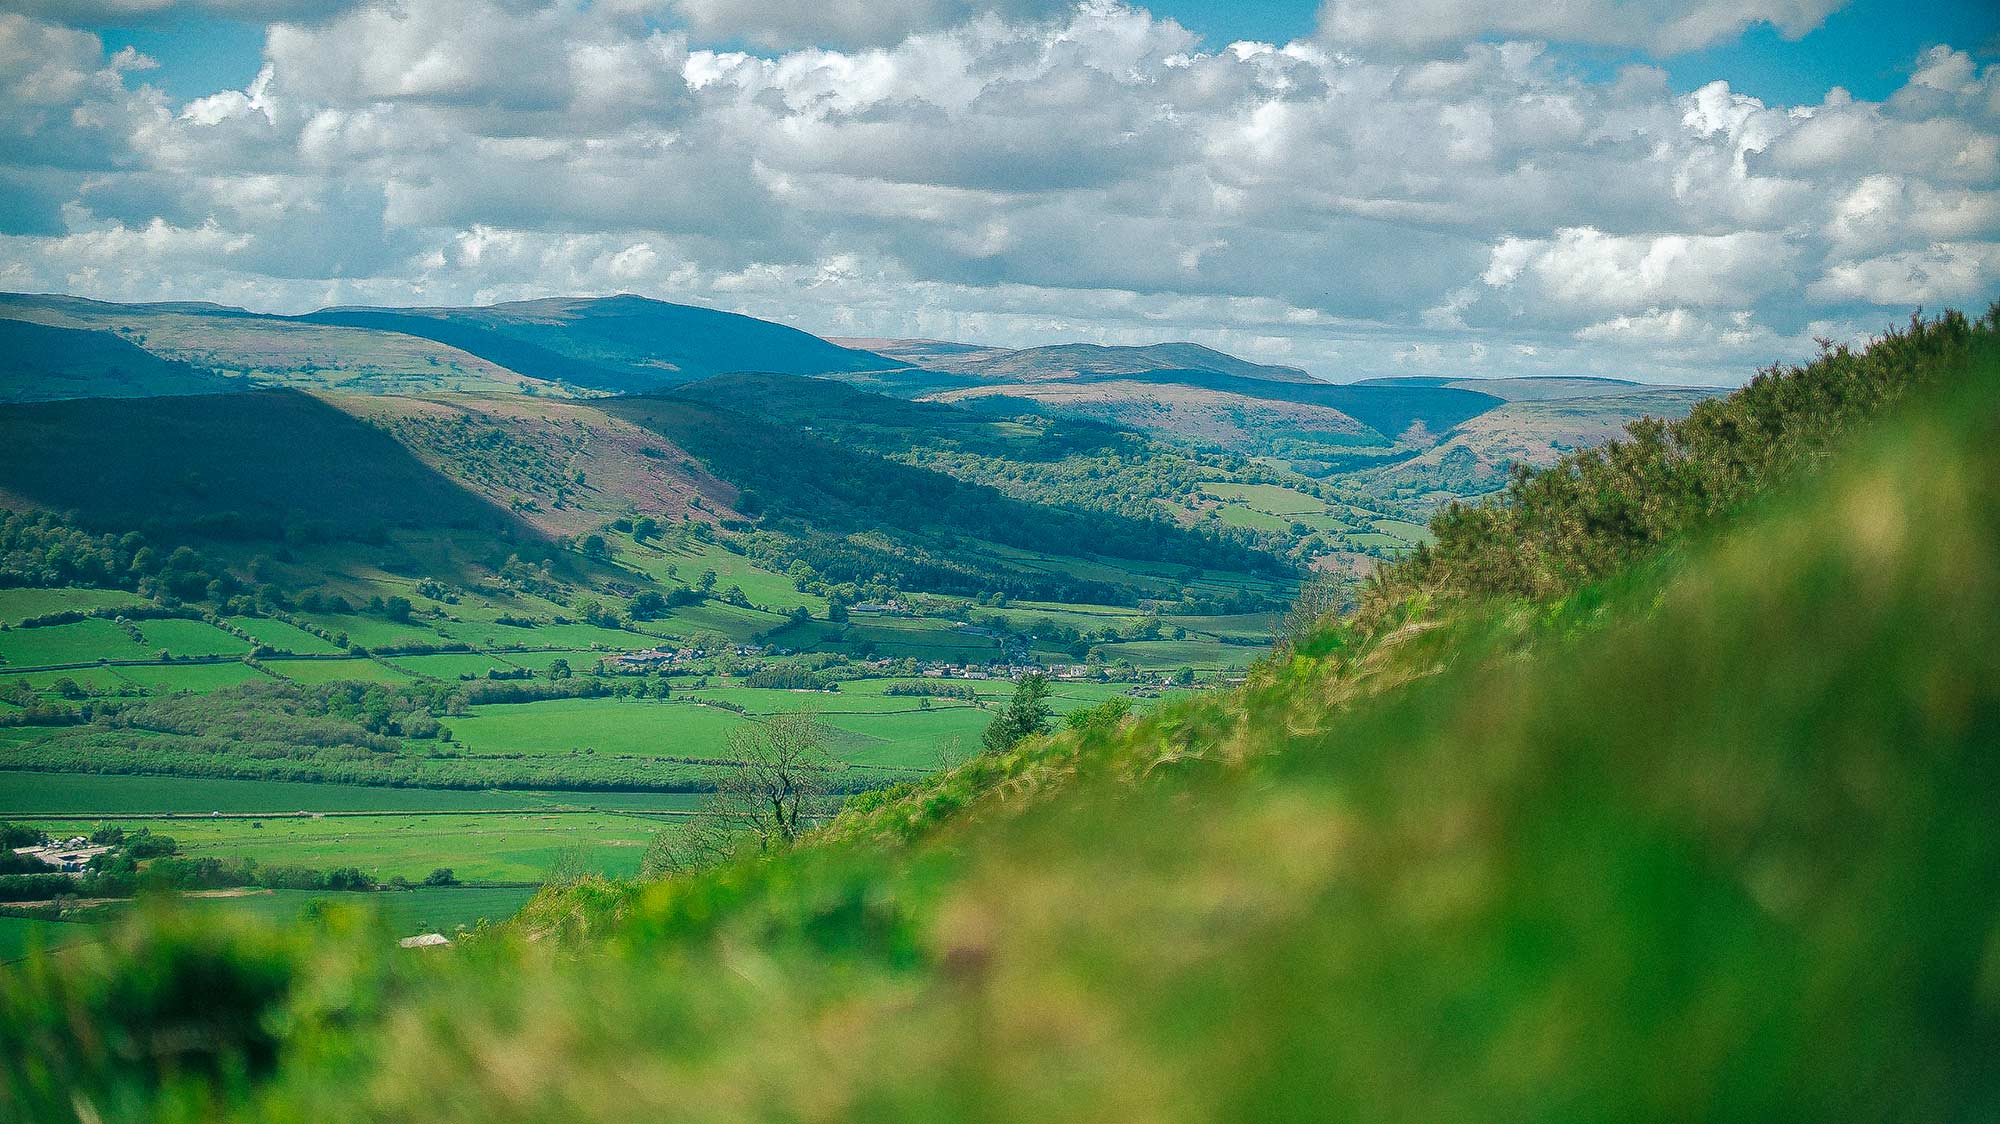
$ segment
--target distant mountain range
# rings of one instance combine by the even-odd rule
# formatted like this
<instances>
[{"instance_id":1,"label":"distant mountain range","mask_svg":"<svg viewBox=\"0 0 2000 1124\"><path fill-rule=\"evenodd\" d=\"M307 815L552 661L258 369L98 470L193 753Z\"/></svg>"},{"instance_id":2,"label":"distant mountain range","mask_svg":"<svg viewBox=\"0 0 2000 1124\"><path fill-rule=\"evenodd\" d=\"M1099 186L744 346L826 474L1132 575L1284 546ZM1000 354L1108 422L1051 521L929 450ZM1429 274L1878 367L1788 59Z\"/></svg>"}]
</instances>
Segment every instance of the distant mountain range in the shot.
<instances>
[{"instance_id":1,"label":"distant mountain range","mask_svg":"<svg viewBox=\"0 0 2000 1124\"><path fill-rule=\"evenodd\" d=\"M65 296L0 294L0 402L198 394L257 387L285 387L319 393L408 396L456 393L578 399L660 392L742 372L835 380L875 396L840 401L842 408L888 417L896 412L889 399L952 406L984 418L1036 415L1090 422L1147 436L1264 458L1310 477L1366 471L1373 486L1416 511L1437 499L1492 489L1515 461L1542 463L1570 448L1604 439L1644 412L1679 412L1710 392L1585 378L1491 380L1432 376L1326 383L1295 367L1255 363L1194 343L1112 346L1076 343L1014 349L934 339L827 339L755 317L633 296L540 299L469 308L331 308L299 316L276 316L199 302L120 304ZM763 411L801 426L835 401L797 381L757 385Z\"/></svg>"}]
</instances>

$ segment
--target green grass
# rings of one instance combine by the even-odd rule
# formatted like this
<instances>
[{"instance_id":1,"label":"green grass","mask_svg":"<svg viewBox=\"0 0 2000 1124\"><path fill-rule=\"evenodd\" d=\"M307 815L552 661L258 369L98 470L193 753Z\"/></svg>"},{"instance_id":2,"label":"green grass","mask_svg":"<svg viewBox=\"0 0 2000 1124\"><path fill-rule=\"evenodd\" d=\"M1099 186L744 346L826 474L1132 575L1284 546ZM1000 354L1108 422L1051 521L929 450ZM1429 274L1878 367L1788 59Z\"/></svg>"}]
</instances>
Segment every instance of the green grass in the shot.
<instances>
[{"instance_id":1,"label":"green grass","mask_svg":"<svg viewBox=\"0 0 2000 1124\"><path fill-rule=\"evenodd\" d=\"M396 875L418 881L437 867L451 867L460 879L471 881L541 881L573 850L583 871L627 877L637 872L643 845L667 820L626 814L556 814L526 809L501 815L436 814L310 818L132 820L120 822L128 831L143 827L174 837L182 853L192 857L251 858L264 865L294 865L315 869L354 866L382 881Z\"/></svg>"},{"instance_id":2,"label":"green grass","mask_svg":"<svg viewBox=\"0 0 2000 1124\"><path fill-rule=\"evenodd\" d=\"M1219 520L1225 526L1245 528L1255 530L1277 531L1287 528L1291 520L1239 505L1227 505L1219 509Z\"/></svg>"},{"instance_id":3,"label":"green grass","mask_svg":"<svg viewBox=\"0 0 2000 1124\"><path fill-rule=\"evenodd\" d=\"M135 668L86 667L72 670L49 672L9 673L0 668L0 681L10 685L25 682L35 691L49 698L56 697L53 687L59 680L68 679L87 689L115 695L120 693L121 688L131 688L133 681L125 677L123 672L143 670Z\"/></svg>"},{"instance_id":4,"label":"green grass","mask_svg":"<svg viewBox=\"0 0 2000 1124\"><path fill-rule=\"evenodd\" d=\"M194 664L114 668L120 676L152 693L169 693L180 691L208 692L219 688L266 680L271 677L239 661L219 664Z\"/></svg>"},{"instance_id":5,"label":"green grass","mask_svg":"<svg viewBox=\"0 0 2000 1124\"><path fill-rule=\"evenodd\" d=\"M0 660L7 665L22 667L94 662L101 659L118 660L154 659L158 649L132 639L119 625L110 620L90 619L72 623L33 629L15 629L0 633Z\"/></svg>"},{"instance_id":6,"label":"green grass","mask_svg":"<svg viewBox=\"0 0 2000 1124\"><path fill-rule=\"evenodd\" d=\"M521 652L510 652L504 657L506 661L516 666L530 669L539 672L546 672L556 659L565 660L574 671L585 671L595 666L607 653L585 649L561 649L549 651Z\"/></svg>"},{"instance_id":7,"label":"green grass","mask_svg":"<svg viewBox=\"0 0 2000 1124\"><path fill-rule=\"evenodd\" d=\"M239 637L223 631L204 621L173 619L138 621L137 626L144 637L146 646L165 649L174 656L239 656L250 651L251 645Z\"/></svg>"},{"instance_id":8,"label":"green grass","mask_svg":"<svg viewBox=\"0 0 2000 1124\"><path fill-rule=\"evenodd\" d=\"M410 676L377 660L371 659L340 659L336 660L269 660L265 665L285 678L308 684L348 681L387 683L405 683L411 681Z\"/></svg>"},{"instance_id":9,"label":"green grass","mask_svg":"<svg viewBox=\"0 0 2000 1124\"><path fill-rule=\"evenodd\" d=\"M1142 669L1159 670L1192 667L1199 670L1246 667L1265 654L1266 648L1193 640L1187 641L1139 641L1100 645L1107 658L1128 660Z\"/></svg>"},{"instance_id":10,"label":"green grass","mask_svg":"<svg viewBox=\"0 0 2000 1124\"><path fill-rule=\"evenodd\" d=\"M1313 496L1280 485L1221 482L1208 482L1200 486L1202 491L1219 499L1229 501L1275 516L1285 516L1324 512L1327 507L1325 502Z\"/></svg>"},{"instance_id":11,"label":"green grass","mask_svg":"<svg viewBox=\"0 0 2000 1124\"><path fill-rule=\"evenodd\" d=\"M299 614L300 619L304 619L332 634L346 633L351 643L371 648L429 644L434 645L441 642L438 630L416 624L404 625L383 618L361 614L318 615Z\"/></svg>"},{"instance_id":12,"label":"green grass","mask_svg":"<svg viewBox=\"0 0 2000 1124\"><path fill-rule=\"evenodd\" d=\"M483 677L488 670L511 670L519 666L495 656L466 653L443 654L388 657L389 661L397 667L420 676L448 680Z\"/></svg>"},{"instance_id":13,"label":"green grass","mask_svg":"<svg viewBox=\"0 0 2000 1124\"><path fill-rule=\"evenodd\" d=\"M657 809L690 806L693 798L671 794L439 789L132 775L111 775L0 771L0 816L34 812L62 814L105 813L226 813L316 811L439 811L514 808L529 809L553 806Z\"/></svg>"},{"instance_id":14,"label":"green grass","mask_svg":"<svg viewBox=\"0 0 2000 1124\"><path fill-rule=\"evenodd\" d=\"M827 603L823 598L796 590L790 578L757 565L754 561L726 550L716 543L690 543L688 549L669 548L655 543L636 544L626 535L612 535L620 563L637 568L663 583L693 587L704 570L715 570L717 591L736 584L753 604L786 612L802 605L815 615L823 615Z\"/></svg>"},{"instance_id":15,"label":"green grass","mask_svg":"<svg viewBox=\"0 0 2000 1124\"><path fill-rule=\"evenodd\" d=\"M449 935L459 928L475 928L482 919L495 923L510 919L536 892L530 887L420 887L412 890L369 893L326 893L290 890L269 891L245 896L184 899L192 910L252 916L279 923L295 920L313 903L371 912L397 937L435 931Z\"/></svg>"},{"instance_id":16,"label":"green grass","mask_svg":"<svg viewBox=\"0 0 2000 1124\"><path fill-rule=\"evenodd\" d=\"M329 641L286 622L267 618L236 617L227 619L229 624L242 629L262 643L280 651L304 655L335 654L342 650Z\"/></svg>"},{"instance_id":17,"label":"green grass","mask_svg":"<svg viewBox=\"0 0 2000 1124\"><path fill-rule=\"evenodd\" d=\"M82 924L0 915L0 965L19 960L34 950L52 950L80 940L89 940L94 934L89 926Z\"/></svg>"},{"instance_id":18,"label":"green grass","mask_svg":"<svg viewBox=\"0 0 2000 1124\"><path fill-rule=\"evenodd\" d=\"M446 720L456 740L472 752L483 754L559 755L591 748L598 754L722 758L727 731L745 720L721 709L668 700L567 699L528 703L483 705L470 708L469 715Z\"/></svg>"},{"instance_id":19,"label":"green grass","mask_svg":"<svg viewBox=\"0 0 2000 1124\"><path fill-rule=\"evenodd\" d=\"M60 612L137 607L152 603L133 592L79 588L39 589L22 588L0 589L0 622L15 624L26 619Z\"/></svg>"},{"instance_id":20,"label":"green grass","mask_svg":"<svg viewBox=\"0 0 2000 1124\"><path fill-rule=\"evenodd\" d=\"M1410 544L1415 545L1432 541L1432 536L1428 528L1418 524L1391 519L1374 519L1372 525L1376 531L1396 537Z\"/></svg>"}]
</instances>

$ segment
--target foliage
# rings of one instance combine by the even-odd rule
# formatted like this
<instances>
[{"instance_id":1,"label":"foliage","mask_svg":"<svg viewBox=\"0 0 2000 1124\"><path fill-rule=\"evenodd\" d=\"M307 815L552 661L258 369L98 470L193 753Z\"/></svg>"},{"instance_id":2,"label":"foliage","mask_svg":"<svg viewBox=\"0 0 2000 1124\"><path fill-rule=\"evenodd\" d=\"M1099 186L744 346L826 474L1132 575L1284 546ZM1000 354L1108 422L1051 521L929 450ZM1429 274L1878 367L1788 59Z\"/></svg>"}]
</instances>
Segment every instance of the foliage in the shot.
<instances>
[{"instance_id":1,"label":"foliage","mask_svg":"<svg viewBox=\"0 0 2000 1124\"><path fill-rule=\"evenodd\" d=\"M1046 674L1031 672L1022 676L1007 706L997 713L983 734L982 741L987 752L1005 752L1027 737L1047 731L1052 710L1047 701L1050 689Z\"/></svg>"},{"instance_id":2,"label":"foliage","mask_svg":"<svg viewBox=\"0 0 2000 1124\"><path fill-rule=\"evenodd\" d=\"M1652 550L1715 523L1767 489L1817 466L1861 426L1913 392L1993 362L2000 349L2000 302L1975 321L1955 311L1929 321L1913 317L1907 329L1890 332L1860 352L1833 346L1805 367L1771 368L1727 398L1701 402L1685 419L1666 423L1647 418L1629 426L1629 439L1571 453L1545 470L1518 469L1503 496L1488 503L1451 505L1431 520L1435 541L1400 563L1379 569L1368 593L1374 612L1412 595L1556 597L1625 567Z\"/></svg>"}]
</instances>

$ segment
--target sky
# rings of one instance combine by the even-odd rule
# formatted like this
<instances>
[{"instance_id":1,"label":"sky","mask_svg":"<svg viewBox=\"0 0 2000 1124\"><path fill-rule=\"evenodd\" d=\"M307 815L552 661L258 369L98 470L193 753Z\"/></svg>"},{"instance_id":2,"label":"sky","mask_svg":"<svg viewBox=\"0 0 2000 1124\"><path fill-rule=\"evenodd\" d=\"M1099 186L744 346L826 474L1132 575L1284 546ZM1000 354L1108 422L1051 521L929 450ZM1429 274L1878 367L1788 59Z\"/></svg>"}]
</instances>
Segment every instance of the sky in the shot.
<instances>
[{"instance_id":1,"label":"sky","mask_svg":"<svg viewBox=\"0 0 2000 1124\"><path fill-rule=\"evenodd\" d=\"M1584 375L1731 385L1774 362L1809 358L1821 340L1858 341L1921 308L1980 308L2000 296L2000 5L1929 0L1584 0L1534 5L1488 0L814 0L0 0L0 290L66 292L112 300L198 299L285 313L338 304L473 304L550 295L629 292L759 315L827 335L943 338L1006 345L1195 341L1338 381L1387 375Z\"/></svg>"}]
</instances>

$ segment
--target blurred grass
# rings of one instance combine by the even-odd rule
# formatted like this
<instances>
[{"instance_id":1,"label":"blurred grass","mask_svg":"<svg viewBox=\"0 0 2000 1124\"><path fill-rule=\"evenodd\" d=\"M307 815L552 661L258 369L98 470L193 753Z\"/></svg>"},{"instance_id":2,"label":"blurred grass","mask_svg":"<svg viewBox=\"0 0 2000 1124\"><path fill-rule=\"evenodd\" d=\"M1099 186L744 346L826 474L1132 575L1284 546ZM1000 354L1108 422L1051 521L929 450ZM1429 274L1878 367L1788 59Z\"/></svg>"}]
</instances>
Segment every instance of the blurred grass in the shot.
<instances>
[{"instance_id":1,"label":"blurred grass","mask_svg":"<svg viewBox=\"0 0 2000 1124\"><path fill-rule=\"evenodd\" d=\"M1990 1120L2000 1115L2000 650L2000 372L1988 362L1941 381L1805 479L1717 526L1548 601L1476 601L1437 613L1416 596L1363 627L1337 624L1256 669L1246 687L982 757L929 782L856 799L809 847L678 881L640 885L585 879L537 897L514 925L437 954L398 954L382 933L342 917L282 931L141 917L113 943L34 962L0 976L0 1117L31 1120L824 1121L847 1120L1229 1121Z\"/></svg>"}]
</instances>

